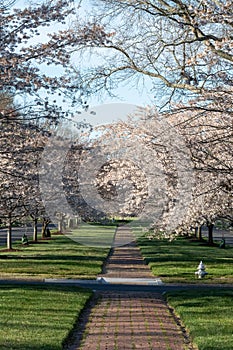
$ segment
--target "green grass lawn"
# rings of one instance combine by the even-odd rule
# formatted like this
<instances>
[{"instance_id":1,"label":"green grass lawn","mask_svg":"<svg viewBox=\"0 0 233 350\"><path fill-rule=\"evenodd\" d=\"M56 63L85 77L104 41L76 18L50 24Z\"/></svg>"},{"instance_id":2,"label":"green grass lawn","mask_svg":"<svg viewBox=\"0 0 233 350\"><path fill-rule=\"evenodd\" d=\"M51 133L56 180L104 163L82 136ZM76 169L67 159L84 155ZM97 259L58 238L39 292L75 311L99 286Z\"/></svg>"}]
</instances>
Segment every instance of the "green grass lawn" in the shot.
<instances>
[{"instance_id":1,"label":"green grass lawn","mask_svg":"<svg viewBox=\"0 0 233 350\"><path fill-rule=\"evenodd\" d=\"M112 246L114 238L116 227L113 223L113 225L104 225L98 224L86 223L82 222L78 227L73 229L66 233L66 236L70 237L73 240L84 245L90 246L92 247L109 248Z\"/></svg>"},{"instance_id":2,"label":"green grass lawn","mask_svg":"<svg viewBox=\"0 0 233 350\"><path fill-rule=\"evenodd\" d=\"M145 237L140 237L138 243L145 260L149 265L154 275L161 278L163 282L180 283L233 283L233 248L220 249L217 247L206 246L203 242L191 241L186 238L179 238L171 242L165 239L157 240L159 239L150 240ZM208 274L205 278L199 279L195 277L195 272L199 263L202 260L206 267Z\"/></svg>"},{"instance_id":3,"label":"green grass lawn","mask_svg":"<svg viewBox=\"0 0 233 350\"><path fill-rule=\"evenodd\" d=\"M192 340L199 350L233 350L233 290L222 288L217 289L199 290L176 292L170 292L166 295L168 302L175 310L176 315L180 316L182 322L188 330Z\"/></svg>"},{"instance_id":4,"label":"green grass lawn","mask_svg":"<svg viewBox=\"0 0 233 350\"><path fill-rule=\"evenodd\" d=\"M101 273L103 263L109 252L109 248L91 247L78 243L70 239L63 235L52 235L52 239L41 241L36 244L30 244L24 247L20 244L14 244L13 248L17 250L10 252L0 250L0 278L18 277L25 278L78 278L89 279L96 278L97 274Z\"/></svg>"},{"instance_id":5,"label":"green grass lawn","mask_svg":"<svg viewBox=\"0 0 233 350\"><path fill-rule=\"evenodd\" d=\"M63 344L71 333L80 312L89 298L90 298L91 292L77 288L53 286L20 286L0 285L0 320L1 324L0 331L0 349L3 350L61 350Z\"/></svg>"}]
</instances>

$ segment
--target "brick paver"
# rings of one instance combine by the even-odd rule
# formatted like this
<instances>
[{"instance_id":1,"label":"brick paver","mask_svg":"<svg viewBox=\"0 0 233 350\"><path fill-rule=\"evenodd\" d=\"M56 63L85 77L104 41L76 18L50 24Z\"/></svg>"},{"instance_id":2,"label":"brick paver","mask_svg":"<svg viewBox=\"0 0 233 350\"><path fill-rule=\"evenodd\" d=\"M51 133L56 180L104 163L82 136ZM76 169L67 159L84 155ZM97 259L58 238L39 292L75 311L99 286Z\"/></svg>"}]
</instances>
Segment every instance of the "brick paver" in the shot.
<instances>
[{"instance_id":1,"label":"brick paver","mask_svg":"<svg viewBox=\"0 0 233 350\"><path fill-rule=\"evenodd\" d=\"M134 237L130 229L126 226L122 226L118 228L115 237L115 242L116 246L113 251L109 258L105 267L103 276L107 277L124 278L154 278L154 276L149 268L145 263L143 259L140 251L135 242ZM123 246L119 246L117 245L125 241L125 242L130 242Z\"/></svg>"},{"instance_id":2,"label":"brick paver","mask_svg":"<svg viewBox=\"0 0 233 350\"><path fill-rule=\"evenodd\" d=\"M155 349L162 350L182 350L190 348L185 343L185 339L181 329L177 324L165 301L161 295L157 293L123 292L98 292L97 298L97 302L91 310L89 318L81 341L78 346L69 349L92 350L113 350L136 349L151 350ZM153 277L147 265L145 265L139 250L134 241L123 247L118 247L114 248L105 268L105 276L130 278L134 277L149 278ZM117 231L115 239L122 242L122 236L129 238L129 234L134 239L129 229L121 226Z\"/></svg>"},{"instance_id":3,"label":"brick paver","mask_svg":"<svg viewBox=\"0 0 233 350\"><path fill-rule=\"evenodd\" d=\"M182 332L177 325L166 304L160 295L154 293L126 292L105 292L101 294L98 304L93 309L86 328L87 334L79 348L83 350L113 350L134 349L153 350L151 349L166 350L180 350L185 349L184 338Z\"/></svg>"}]
</instances>

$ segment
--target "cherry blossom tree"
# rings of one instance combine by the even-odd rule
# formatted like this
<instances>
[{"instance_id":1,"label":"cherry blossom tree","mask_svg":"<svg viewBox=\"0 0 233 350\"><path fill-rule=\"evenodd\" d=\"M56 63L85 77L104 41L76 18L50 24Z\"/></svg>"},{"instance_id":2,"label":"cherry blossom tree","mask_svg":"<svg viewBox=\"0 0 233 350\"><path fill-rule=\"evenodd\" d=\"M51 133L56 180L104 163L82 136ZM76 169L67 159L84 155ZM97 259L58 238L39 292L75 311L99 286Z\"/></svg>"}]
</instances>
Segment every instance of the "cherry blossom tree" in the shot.
<instances>
[{"instance_id":1,"label":"cherry blossom tree","mask_svg":"<svg viewBox=\"0 0 233 350\"><path fill-rule=\"evenodd\" d=\"M23 103L21 98L21 106L20 113L24 120L28 119L38 121L38 119L45 120L53 122L62 117L68 117L69 113L66 106L66 111L61 110L64 98L69 97L76 105L82 104L81 97L81 87L76 76L73 75L70 67L72 54L77 47L81 44L102 43L109 37L100 26L90 24L78 32L69 27L69 22L74 14L75 8L75 3L71 0L53 0L51 1L43 1L38 4L36 3L22 9L18 9L14 6L9 6L11 2L4 2L0 12L0 34L1 38L0 51L0 68L1 72L0 83L1 90L11 93L14 97L23 95L24 99L27 103ZM59 24L59 30L54 32L53 27L57 28Z\"/></svg>"},{"instance_id":2,"label":"cherry blossom tree","mask_svg":"<svg viewBox=\"0 0 233 350\"><path fill-rule=\"evenodd\" d=\"M127 216L136 216L142 209L143 203L146 199L148 194L147 191L147 184L146 177L141 170L135 163L131 161L126 159L122 159L118 160L117 159L105 163L100 169L96 177L96 185L101 196L108 201L115 200L115 196L119 201L118 195L119 197L121 192L123 195L121 199L122 201L121 205L117 213L112 213L112 216L116 215Z\"/></svg>"},{"instance_id":3,"label":"cherry blossom tree","mask_svg":"<svg viewBox=\"0 0 233 350\"><path fill-rule=\"evenodd\" d=\"M83 96L103 91L112 91L123 83L134 83L144 77L150 78L153 85L152 92L157 94L157 98L166 97L160 105L165 113L161 116L171 124L159 128L159 116L153 112L135 124L132 119L103 129L98 140L89 147L83 145L68 155L64 176L60 176L59 162L53 165L52 153L43 159L47 162L41 171L50 173L53 168L54 183L59 184L55 189L50 187L50 179L44 178L40 191L46 191L47 198L53 197L55 211L60 192L64 187L67 200L71 206L88 217L104 215L104 201L107 206L115 201L117 194L121 193L124 198L121 212L133 214L143 206L149 189L153 194L145 209L153 219L154 227L158 228L158 220L163 228L173 221L173 232L182 232L205 223L210 227L218 217L232 217L231 204L232 182L232 60L232 3L228 1L203 0L177 1L123 1L107 0L93 1L93 15L87 23L74 19L74 2L66 0L51 0L20 9L12 8L12 1L4 1L0 8L0 71L0 120L2 133L0 137L1 149L1 217L11 225L12 221L27 212L36 220L42 215L46 226L50 219L45 214L38 189L38 158L49 139L49 132L54 130L61 119L69 119L73 104L84 104ZM180 173L187 174L188 169L194 175L196 184L190 184L191 194L188 199L180 189L186 185ZM80 69L88 54L97 53L101 58L95 67ZM90 184L85 188L76 182L81 172L81 183L90 182L90 174L95 175L95 184ZM97 155L99 148L104 161L101 165L93 162L93 155ZM63 98L71 98L71 110L61 108ZM55 215L63 218L67 210L61 206ZM62 151L64 138L57 142L56 152ZM139 142L146 151L140 156L137 147ZM93 201L93 191L99 199L96 210ZM179 214L176 207L188 206L186 211ZM44 28L50 32L46 40L41 33ZM52 27L59 24L61 29L53 34ZM167 131L172 129L182 137L175 137ZM110 152L116 152L116 160L110 160ZM71 64L74 53L77 66ZM77 52L82 54L78 63ZM68 18L72 23L72 27L68 27ZM42 135L47 128L48 135ZM58 161L64 153L60 152ZM26 102L22 104L22 95Z\"/></svg>"},{"instance_id":4,"label":"cherry blossom tree","mask_svg":"<svg viewBox=\"0 0 233 350\"><path fill-rule=\"evenodd\" d=\"M201 227L202 224L206 224L209 229L209 243L213 244L212 230L212 226L218 218L232 218L233 209L232 204L232 183L233 185L232 170L233 161L232 154L233 132L231 127L232 117L230 113L226 112L213 112L207 111L193 107L192 111L188 111L184 109L172 115L169 115L170 121L180 132L185 139L187 147L189 148L196 179L195 191L193 193L193 197L186 220L186 224L183 223L184 230L188 231L191 225ZM212 105L213 110L215 105Z\"/></svg>"},{"instance_id":5,"label":"cherry blossom tree","mask_svg":"<svg viewBox=\"0 0 233 350\"><path fill-rule=\"evenodd\" d=\"M25 200L29 194L30 190L29 183L33 175L31 171L31 164L32 154L30 158L30 152L34 151L34 147L32 141L32 131L24 127L14 123L14 120L8 120L4 119L0 120L1 130L0 146L1 169L0 173L1 185L0 191L1 195L0 208L0 214L2 222L8 226L8 249L11 249L11 229L12 223L16 220L18 220L25 215Z\"/></svg>"},{"instance_id":6,"label":"cherry blossom tree","mask_svg":"<svg viewBox=\"0 0 233 350\"><path fill-rule=\"evenodd\" d=\"M97 54L101 59L89 69L83 70L83 84L94 93L114 92L115 88L126 84L137 84L144 79L150 79L152 86L152 93L156 94L155 102L162 111L173 127L180 132L190 153L190 157L197 184L193 189L193 200L189 203L191 207L184 221L181 225L183 231L192 225L206 223L210 228L210 244L211 242L211 226L218 217L223 216L232 217L231 195L232 191L232 66L233 59L232 28L231 14L232 10L232 2L211 0L197 1L130 1L107 0L107 1L91 1L91 11L96 14L92 17L107 30L114 33L105 44L92 46L80 46L82 55ZM130 135L147 136L148 144L153 147L153 137L149 138L149 134L146 129L144 134L132 124L127 126L127 130L131 130ZM174 172L170 172L173 183L176 177ZM80 20L76 28L84 27ZM170 205L174 196L170 187L171 198Z\"/></svg>"},{"instance_id":7,"label":"cherry blossom tree","mask_svg":"<svg viewBox=\"0 0 233 350\"><path fill-rule=\"evenodd\" d=\"M74 13L75 6L72 0L59 0L32 2L25 8L16 8L15 1L5 0L0 5L0 106L1 135L0 139L1 149L0 153L1 159L0 175L1 179L1 217L3 221L8 220L11 228L12 220L28 213L33 216L34 220L38 220L39 213L43 207L38 192L38 169L36 168L39 154L42 150L49 135L61 119L69 119L72 111L67 108L63 109L64 98L70 98L72 102L79 106L82 105L80 85L76 75L74 76L70 68L71 56L79 44L103 42L109 38L101 26L90 24L78 32L68 25ZM48 218L44 213L44 220L47 226ZM9 249L11 246L11 238L9 233ZM47 136L43 136L47 129Z\"/></svg>"},{"instance_id":8,"label":"cherry blossom tree","mask_svg":"<svg viewBox=\"0 0 233 350\"><path fill-rule=\"evenodd\" d=\"M161 121L155 109L149 110L138 111L141 118L131 118L127 121L102 126L96 129L97 135L96 139L90 139L90 151L85 153L85 158L81 159L79 169L81 175L80 182L86 184L81 189L81 193L89 205L97 209L101 209L108 215L125 215L136 216L145 222L150 226L152 224L158 228L165 226L169 229L176 226L175 217L177 210L182 218L182 213L178 209L185 200L185 188L192 185L192 181L186 178L189 174L191 164L188 161L185 146L172 129L170 133L167 129L168 123Z\"/></svg>"},{"instance_id":9,"label":"cherry blossom tree","mask_svg":"<svg viewBox=\"0 0 233 350\"><path fill-rule=\"evenodd\" d=\"M204 224L208 226L209 232L209 244L213 243L212 229L216 220L222 217L232 218L232 166L233 162L231 148L233 140L232 130L229 126L230 122L230 115L217 112L211 115L209 111L204 113L199 111L180 111L175 114L169 114L161 117L170 122L164 126L158 123L159 115L153 109L136 121L131 118L125 122L119 122L112 125L99 127L99 136L94 144L106 160L99 171L92 171L92 175L97 174L96 184L101 195L107 202L107 207L111 208L111 200L117 201L118 189L117 184L128 178L135 184L140 183L142 187L136 196L135 191L124 192L127 205L122 200L120 210L127 212L127 208L134 208L136 214L138 208L135 201L137 197L147 201L147 194L154 188L160 189L160 196L156 195L149 199L154 202L154 206L148 207L148 213L151 217L155 233L160 229L168 230L169 225L173 228L170 232L172 236L189 232L191 227L199 227ZM155 202L158 201L163 211L156 213ZM96 157L91 155L90 165L94 167ZM160 163L160 171L156 173L153 166ZM181 213L175 209L181 205L184 209ZM180 198L187 190L183 203ZM173 135L174 129L177 134L177 139ZM145 171L144 178L140 171ZM96 161L96 170L98 169L98 161ZM140 172L135 171L139 165ZM136 157L139 152L140 159ZM146 158L148 162L148 168L146 164ZM191 186L185 186L187 182ZM187 156L189 161L184 160Z\"/></svg>"}]
</instances>

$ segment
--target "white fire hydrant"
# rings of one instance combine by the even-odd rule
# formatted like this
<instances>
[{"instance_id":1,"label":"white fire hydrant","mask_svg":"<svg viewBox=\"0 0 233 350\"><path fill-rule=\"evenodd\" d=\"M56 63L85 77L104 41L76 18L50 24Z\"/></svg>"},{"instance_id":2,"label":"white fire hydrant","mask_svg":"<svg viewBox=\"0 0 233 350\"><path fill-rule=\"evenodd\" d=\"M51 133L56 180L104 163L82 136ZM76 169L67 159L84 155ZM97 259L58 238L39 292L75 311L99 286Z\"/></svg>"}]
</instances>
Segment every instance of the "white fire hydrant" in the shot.
<instances>
[{"instance_id":1,"label":"white fire hydrant","mask_svg":"<svg viewBox=\"0 0 233 350\"><path fill-rule=\"evenodd\" d=\"M200 278L202 278L207 274L209 273L205 271L205 266L201 260L198 266L196 273L195 271L195 275L196 275Z\"/></svg>"}]
</instances>

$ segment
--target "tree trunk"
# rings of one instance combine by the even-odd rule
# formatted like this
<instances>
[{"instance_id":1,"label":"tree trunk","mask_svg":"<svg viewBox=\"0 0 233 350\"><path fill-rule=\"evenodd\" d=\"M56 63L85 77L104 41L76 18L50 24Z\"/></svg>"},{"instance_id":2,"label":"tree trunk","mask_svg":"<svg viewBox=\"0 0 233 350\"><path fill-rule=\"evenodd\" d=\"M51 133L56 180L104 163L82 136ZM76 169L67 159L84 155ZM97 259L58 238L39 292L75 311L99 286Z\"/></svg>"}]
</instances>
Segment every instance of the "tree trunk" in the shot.
<instances>
[{"instance_id":1,"label":"tree trunk","mask_svg":"<svg viewBox=\"0 0 233 350\"><path fill-rule=\"evenodd\" d=\"M76 217L75 222L75 226L78 227L79 227L79 226L81 222L81 218L80 217Z\"/></svg>"},{"instance_id":2,"label":"tree trunk","mask_svg":"<svg viewBox=\"0 0 233 350\"><path fill-rule=\"evenodd\" d=\"M202 239L202 225L201 225L196 228L197 230L197 237L200 242Z\"/></svg>"},{"instance_id":3,"label":"tree trunk","mask_svg":"<svg viewBox=\"0 0 233 350\"><path fill-rule=\"evenodd\" d=\"M194 233L194 237L197 238L198 236L198 227L195 227Z\"/></svg>"},{"instance_id":4,"label":"tree trunk","mask_svg":"<svg viewBox=\"0 0 233 350\"><path fill-rule=\"evenodd\" d=\"M73 220L74 219L70 218L68 220L68 227L69 229L73 229L74 225Z\"/></svg>"},{"instance_id":5,"label":"tree trunk","mask_svg":"<svg viewBox=\"0 0 233 350\"><path fill-rule=\"evenodd\" d=\"M202 229L201 231L202 227L203 226L198 226L196 227L195 228L195 237L200 241L202 241Z\"/></svg>"},{"instance_id":6,"label":"tree trunk","mask_svg":"<svg viewBox=\"0 0 233 350\"><path fill-rule=\"evenodd\" d=\"M36 243L38 239L37 235L38 237L38 226L37 228L38 219L36 218L35 217L34 221L33 225L34 223L33 230L33 239Z\"/></svg>"},{"instance_id":7,"label":"tree trunk","mask_svg":"<svg viewBox=\"0 0 233 350\"><path fill-rule=\"evenodd\" d=\"M7 249L11 250L12 248L12 226L11 217L9 217L9 219L7 227Z\"/></svg>"},{"instance_id":8,"label":"tree trunk","mask_svg":"<svg viewBox=\"0 0 233 350\"><path fill-rule=\"evenodd\" d=\"M208 243L209 245L213 245L214 241L213 243L213 232L214 224L209 224L207 225L208 229Z\"/></svg>"},{"instance_id":9,"label":"tree trunk","mask_svg":"<svg viewBox=\"0 0 233 350\"><path fill-rule=\"evenodd\" d=\"M46 238L46 230L49 223L46 219L43 219L42 227L41 236L42 234L42 239Z\"/></svg>"},{"instance_id":10,"label":"tree trunk","mask_svg":"<svg viewBox=\"0 0 233 350\"><path fill-rule=\"evenodd\" d=\"M60 219L58 222L58 230L61 234L63 231L63 219Z\"/></svg>"}]
</instances>

